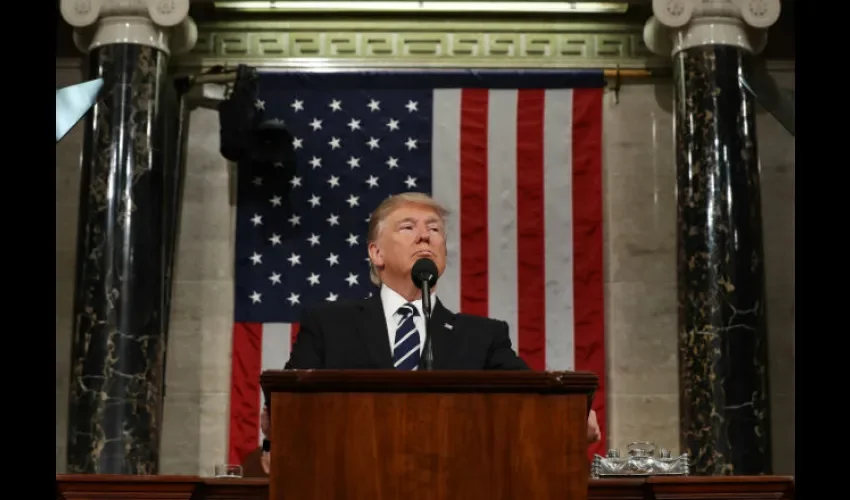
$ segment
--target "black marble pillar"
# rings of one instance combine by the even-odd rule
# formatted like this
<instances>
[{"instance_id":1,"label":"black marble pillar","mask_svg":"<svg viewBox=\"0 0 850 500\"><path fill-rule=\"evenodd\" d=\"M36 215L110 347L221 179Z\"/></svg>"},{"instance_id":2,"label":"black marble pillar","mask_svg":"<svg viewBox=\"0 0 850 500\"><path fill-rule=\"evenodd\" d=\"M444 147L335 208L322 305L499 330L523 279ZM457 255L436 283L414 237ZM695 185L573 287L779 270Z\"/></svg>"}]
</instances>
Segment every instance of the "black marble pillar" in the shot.
<instances>
[{"instance_id":1,"label":"black marble pillar","mask_svg":"<svg viewBox=\"0 0 850 500\"><path fill-rule=\"evenodd\" d=\"M771 454L761 204L754 101L738 81L750 68L749 55L732 46L707 46L688 49L677 54L674 61L676 111L675 122L678 187L678 276L681 427L683 448L690 454L694 475L754 475L771 473Z\"/></svg>"},{"instance_id":2,"label":"black marble pillar","mask_svg":"<svg viewBox=\"0 0 850 500\"><path fill-rule=\"evenodd\" d=\"M89 57L90 78L101 77L106 81L99 101L86 118L81 177L69 407L67 473L157 474L164 387L164 361L167 335L168 279L174 245L170 240L176 228L174 201L180 175L174 174L178 138L176 100L167 72L168 56L160 50L136 44L113 44L93 49Z\"/></svg>"}]
</instances>

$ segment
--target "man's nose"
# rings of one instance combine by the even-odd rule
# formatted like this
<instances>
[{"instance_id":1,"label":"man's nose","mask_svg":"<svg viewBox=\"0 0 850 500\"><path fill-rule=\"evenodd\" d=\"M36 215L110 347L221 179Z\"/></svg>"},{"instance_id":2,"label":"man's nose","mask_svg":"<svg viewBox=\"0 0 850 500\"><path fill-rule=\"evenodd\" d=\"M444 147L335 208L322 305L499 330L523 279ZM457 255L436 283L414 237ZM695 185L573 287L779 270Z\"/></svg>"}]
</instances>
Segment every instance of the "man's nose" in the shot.
<instances>
[{"instance_id":1,"label":"man's nose","mask_svg":"<svg viewBox=\"0 0 850 500\"><path fill-rule=\"evenodd\" d=\"M430 232L426 227L426 229L418 231L418 241L429 241L430 239Z\"/></svg>"}]
</instances>

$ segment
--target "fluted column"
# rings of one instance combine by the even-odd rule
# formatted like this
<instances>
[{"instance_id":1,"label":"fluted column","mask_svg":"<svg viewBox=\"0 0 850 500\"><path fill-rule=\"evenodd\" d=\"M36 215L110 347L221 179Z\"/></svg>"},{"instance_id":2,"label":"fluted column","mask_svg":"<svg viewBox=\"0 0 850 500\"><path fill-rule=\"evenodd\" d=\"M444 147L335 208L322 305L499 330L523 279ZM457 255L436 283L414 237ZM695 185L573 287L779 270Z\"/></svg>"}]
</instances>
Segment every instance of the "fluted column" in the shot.
<instances>
[{"instance_id":1,"label":"fluted column","mask_svg":"<svg viewBox=\"0 0 850 500\"><path fill-rule=\"evenodd\" d=\"M654 15L647 23L644 34L649 49L672 58L674 70L676 168L678 180L678 268L679 346L682 448L691 455L694 475L754 475L771 473L771 444L760 186L754 100L741 81L751 70L751 58L765 47L767 27L777 21L780 9L778 0L654 0Z\"/></svg>"},{"instance_id":2,"label":"fluted column","mask_svg":"<svg viewBox=\"0 0 850 500\"><path fill-rule=\"evenodd\" d=\"M88 78L104 78L104 86L99 100L86 119L81 175L69 406L67 472L72 473L129 474L157 474L162 416L170 273L178 208L177 197L181 175L178 150L180 116L177 95L167 72L169 56L193 48L198 32L188 14L189 0L61 0L60 7L64 19L75 28L74 40L78 48L88 54Z\"/></svg>"}]
</instances>

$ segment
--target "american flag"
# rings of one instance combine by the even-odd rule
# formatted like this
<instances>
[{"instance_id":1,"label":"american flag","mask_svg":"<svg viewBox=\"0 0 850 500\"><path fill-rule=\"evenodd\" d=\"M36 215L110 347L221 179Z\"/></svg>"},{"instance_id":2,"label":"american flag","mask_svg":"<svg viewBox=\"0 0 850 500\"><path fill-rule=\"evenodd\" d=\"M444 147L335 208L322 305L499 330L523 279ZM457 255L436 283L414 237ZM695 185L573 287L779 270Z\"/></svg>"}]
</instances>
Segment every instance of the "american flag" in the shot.
<instances>
[{"instance_id":1,"label":"american flag","mask_svg":"<svg viewBox=\"0 0 850 500\"><path fill-rule=\"evenodd\" d=\"M448 267L438 286L438 297L451 310L507 320L514 349L534 369L595 371L601 381L593 403L605 437L605 376L602 235L602 72L455 72L352 74L261 73L255 106L260 119L285 124L295 151L295 169L272 163L239 164L235 258L235 313L233 335L229 438L229 463L238 463L260 444L259 419L263 401L258 381L262 370L281 369L288 359L302 308L328 301L364 298L378 290L370 283L365 239L369 214L388 195L409 191L427 192L452 211L447 229ZM605 449L604 441L590 448L590 454Z\"/></svg>"}]
</instances>

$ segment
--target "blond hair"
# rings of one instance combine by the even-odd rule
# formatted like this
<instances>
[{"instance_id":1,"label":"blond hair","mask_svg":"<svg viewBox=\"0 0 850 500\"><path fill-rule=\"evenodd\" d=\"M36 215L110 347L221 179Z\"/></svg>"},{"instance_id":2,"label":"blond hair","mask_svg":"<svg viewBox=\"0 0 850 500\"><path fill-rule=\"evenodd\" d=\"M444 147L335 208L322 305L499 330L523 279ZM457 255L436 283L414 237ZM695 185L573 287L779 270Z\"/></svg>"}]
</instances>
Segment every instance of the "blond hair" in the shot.
<instances>
[{"instance_id":1,"label":"blond hair","mask_svg":"<svg viewBox=\"0 0 850 500\"><path fill-rule=\"evenodd\" d=\"M402 206L407 205L418 205L427 207L433 209L437 214L445 227L445 221L450 212L427 194L418 192L407 192L393 195L385 199L372 213L369 220L367 236L367 245L376 241L379 235L385 221L390 214ZM375 285L380 287L382 282L375 267L370 258L370 279Z\"/></svg>"}]
</instances>

